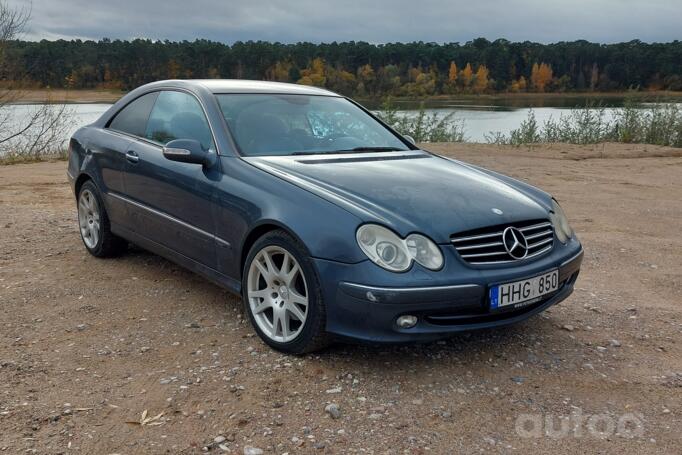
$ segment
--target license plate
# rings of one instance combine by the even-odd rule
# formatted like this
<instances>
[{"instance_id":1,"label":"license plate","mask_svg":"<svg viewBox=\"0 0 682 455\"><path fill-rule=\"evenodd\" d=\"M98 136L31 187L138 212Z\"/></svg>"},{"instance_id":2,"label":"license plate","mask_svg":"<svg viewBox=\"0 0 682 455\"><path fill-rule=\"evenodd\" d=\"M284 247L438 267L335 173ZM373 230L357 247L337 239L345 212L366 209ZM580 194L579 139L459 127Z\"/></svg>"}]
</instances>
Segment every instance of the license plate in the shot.
<instances>
[{"instance_id":1,"label":"license plate","mask_svg":"<svg viewBox=\"0 0 682 455\"><path fill-rule=\"evenodd\" d=\"M490 307L492 310L510 306L521 306L530 304L539 300L545 295L553 292L558 289L558 268L528 279L497 285L490 288L489 296L490 298Z\"/></svg>"}]
</instances>

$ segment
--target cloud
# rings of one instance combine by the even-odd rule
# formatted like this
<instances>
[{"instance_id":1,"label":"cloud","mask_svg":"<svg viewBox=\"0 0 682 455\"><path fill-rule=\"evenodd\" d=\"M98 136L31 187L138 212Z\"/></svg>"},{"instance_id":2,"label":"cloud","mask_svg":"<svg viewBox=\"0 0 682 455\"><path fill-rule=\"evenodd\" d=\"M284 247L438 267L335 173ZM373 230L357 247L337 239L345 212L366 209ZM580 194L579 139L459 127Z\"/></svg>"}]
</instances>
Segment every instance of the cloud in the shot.
<instances>
[{"instance_id":1,"label":"cloud","mask_svg":"<svg viewBox=\"0 0 682 455\"><path fill-rule=\"evenodd\" d=\"M34 40L63 38L100 39L104 37L126 39L141 37L154 39L191 40L202 38L231 43L235 41L258 40L293 42L367 41L374 43L419 41L448 42L466 42L479 36L491 39L504 38L514 41L556 42L583 39L599 42L616 42L634 40L666 42L682 38L682 6L678 1L656 0L571 0L556 1L540 0L411 0L337 0L333 1L293 0L182 0L32 0L32 19L25 38ZM19 6L30 4L25 0L6 0L10 5Z\"/></svg>"}]
</instances>

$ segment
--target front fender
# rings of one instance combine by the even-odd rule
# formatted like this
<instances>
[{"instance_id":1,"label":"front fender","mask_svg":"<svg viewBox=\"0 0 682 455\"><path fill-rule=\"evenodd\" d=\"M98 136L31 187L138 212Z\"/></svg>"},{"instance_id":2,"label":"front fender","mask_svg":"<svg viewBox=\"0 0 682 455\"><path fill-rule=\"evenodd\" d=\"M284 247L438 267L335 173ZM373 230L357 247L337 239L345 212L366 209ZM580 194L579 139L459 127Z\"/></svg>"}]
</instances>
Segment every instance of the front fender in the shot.
<instances>
[{"instance_id":1,"label":"front fender","mask_svg":"<svg viewBox=\"0 0 682 455\"><path fill-rule=\"evenodd\" d=\"M217 182L216 203L217 236L230 242L231 254L219 264L229 276L237 277L241 275L241 259L247 252L249 235L263 226L277 226L289 232L303 243L312 257L346 263L356 263L366 259L355 239L355 233L361 221L358 217L318 196L278 177L257 168L238 158L221 157L223 172L222 178Z\"/></svg>"}]
</instances>

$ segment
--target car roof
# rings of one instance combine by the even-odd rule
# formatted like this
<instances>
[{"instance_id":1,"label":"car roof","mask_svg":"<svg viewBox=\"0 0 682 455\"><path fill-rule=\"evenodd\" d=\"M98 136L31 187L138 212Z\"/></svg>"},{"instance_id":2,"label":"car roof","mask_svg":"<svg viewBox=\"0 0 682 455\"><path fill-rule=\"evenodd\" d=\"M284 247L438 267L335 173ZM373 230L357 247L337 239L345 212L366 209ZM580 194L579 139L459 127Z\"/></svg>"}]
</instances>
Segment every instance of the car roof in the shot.
<instances>
[{"instance_id":1,"label":"car roof","mask_svg":"<svg viewBox=\"0 0 682 455\"><path fill-rule=\"evenodd\" d=\"M175 86L188 88L188 86L201 86L213 93L260 93L283 94L318 95L333 96L341 96L333 92L320 88L311 86L278 82L251 80L223 79L181 79L175 80L158 81L148 85Z\"/></svg>"}]
</instances>

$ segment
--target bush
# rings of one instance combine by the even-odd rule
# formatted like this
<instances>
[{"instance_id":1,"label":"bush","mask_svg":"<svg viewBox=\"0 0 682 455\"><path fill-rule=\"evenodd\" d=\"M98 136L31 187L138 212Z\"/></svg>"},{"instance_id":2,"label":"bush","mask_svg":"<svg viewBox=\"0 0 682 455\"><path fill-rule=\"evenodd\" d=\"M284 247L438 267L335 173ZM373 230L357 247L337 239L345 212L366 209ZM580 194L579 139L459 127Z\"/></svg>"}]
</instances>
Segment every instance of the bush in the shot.
<instances>
[{"instance_id":1,"label":"bush","mask_svg":"<svg viewBox=\"0 0 682 455\"><path fill-rule=\"evenodd\" d=\"M402 134L411 136L417 143L430 142L463 142L465 138L463 121L454 118L454 113L445 114L433 113L427 113L424 104L420 104L419 111L415 114L410 114L398 111L389 98L382 104L381 110L376 113L382 120L398 132Z\"/></svg>"},{"instance_id":2,"label":"bush","mask_svg":"<svg viewBox=\"0 0 682 455\"><path fill-rule=\"evenodd\" d=\"M611 120L606 119L605 107L589 105L583 108L573 110L567 114L562 114L558 119L550 118L539 128L532 109L529 111L527 119L522 122L519 128L513 130L508 134L492 132L485 136L488 143L517 145L561 142L576 144L589 144L605 142L643 143L667 146L682 147L682 110L679 104L669 103L653 103L644 108L637 107L632 100L627 100L622 108L616 109Z\"/></svg>"}]
</instances>

